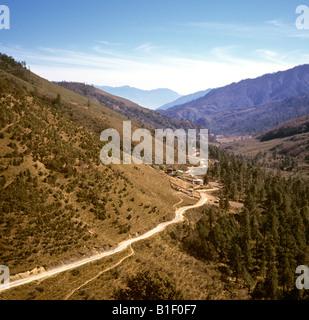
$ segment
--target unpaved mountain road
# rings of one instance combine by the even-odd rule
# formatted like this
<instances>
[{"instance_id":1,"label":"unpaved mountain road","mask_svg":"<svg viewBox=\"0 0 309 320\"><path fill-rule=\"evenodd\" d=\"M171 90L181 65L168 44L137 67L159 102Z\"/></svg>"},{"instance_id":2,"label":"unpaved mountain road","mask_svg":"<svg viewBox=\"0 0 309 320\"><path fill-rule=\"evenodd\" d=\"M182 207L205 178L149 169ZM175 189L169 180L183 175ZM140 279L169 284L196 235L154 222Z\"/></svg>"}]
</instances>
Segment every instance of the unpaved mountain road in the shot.
<instances>
[{"instance_id":1,"label":"unpaved mountain road","mask_svg":"<svg viewBox=\"0 0 309 320\"><path fill-rule=\"evenodd\" d=\"M210 191L214 191L218 189L217 188L200 191L200 199L195 205L187 206L176 209L176 215L174 219L170 221L162 223L153 229L140 236L121 242L115 249L98 254L72 263L55 268L45 272L22 279L0 286L0 292L6 290L16 287L24 285L31 282L41 280L58 274L81 266L115 254L121 252L134 243L148 238L164 230L168 226L172 224L178 223L184 220L184 213L188 210L199 207L204 205L208 200L206 193Z\"/></svg>"}]
</instances>

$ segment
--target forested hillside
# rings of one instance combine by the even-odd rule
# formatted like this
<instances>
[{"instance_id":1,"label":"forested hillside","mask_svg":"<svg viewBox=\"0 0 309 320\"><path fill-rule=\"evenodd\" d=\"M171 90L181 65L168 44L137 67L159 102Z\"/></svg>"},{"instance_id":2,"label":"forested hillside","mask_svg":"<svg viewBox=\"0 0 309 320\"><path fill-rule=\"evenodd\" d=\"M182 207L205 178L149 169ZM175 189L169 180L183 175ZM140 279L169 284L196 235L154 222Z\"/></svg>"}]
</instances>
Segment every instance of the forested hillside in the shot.
<instances>
[{"instance_id":1,"label":"forested hillside","mask_svg":"<svg viewBox=\"0 0 309 320\"><path fill-rule=\"evenodd\" d=\"M283 138L299 134L301 134L309 132L309 115L308 115L295 119L294 119L279 125L271 130L259 136L260 141L267 141L280 138Z\"/></svg>"},{"instance_id":2,"label":"forested hillside","mask_svg":"<svg viewBox=\"0 0 309 320\"><path fill-rule=\"evenodd\" d=\"M208 179L220 179L224 186L220 193L220 207L208 206L196 211L202 212L202 217L189 232L188 236L181 239L183 249L189 254L201 260L210 261L216 261L225 265L224 272L228 278L234 279L247 287L253 299L295 299L309 297L304 290L300 291L295 288L295 272L297 265L309 265L309 184L301 179L286 179L277 174L267 172L254 164L247 163L244 159L230 155L218 149L212 149L212 156L216 155L220 162L210 169L208 173ZM239 213L231 212L230 201L240 201L244 203L244 207Z\"/></svg>"}]
</instances>

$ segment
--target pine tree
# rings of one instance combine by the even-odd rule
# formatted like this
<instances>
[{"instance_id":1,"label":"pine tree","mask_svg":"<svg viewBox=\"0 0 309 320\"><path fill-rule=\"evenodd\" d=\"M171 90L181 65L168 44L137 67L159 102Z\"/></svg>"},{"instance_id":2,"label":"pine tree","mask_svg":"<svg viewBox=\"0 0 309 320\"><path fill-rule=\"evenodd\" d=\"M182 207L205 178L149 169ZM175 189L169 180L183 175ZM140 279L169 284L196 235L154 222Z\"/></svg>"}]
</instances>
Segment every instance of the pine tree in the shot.
<instances>
[{"instance_id":1,"label":"pine tree","mask_svg":"<svg viewBox=\"0 0 309 320\"><path fill-rule=\"evenodd\" d=\"M264 285L266 295L266 299L267 298L271 300L276 300L278 297L278 274L277 269L274 262L273 262L271 263L270 263L268 269L267 267L267 272L266 279Z\"/></svg>"},{"instance_id":2,"label":"pine tree","mask_svg":"<svg viewBox=\"0 0 309 320\"><path fill-rule=\"evenodd\" d=\"M208 175L205 175L203 181L203 182L206 187L209 183L209 179Z\"/></svg>"},{"instance_id":3,"label":"pine tree","mask_svg":"<svg viewBox=\"0 0 309 320\"><path fill-rule=\"evenodd\" d=\"M282 286L282 289L285 294L289 289L289 288L292 284L294 279L294 273L292 268L291 267L291 262L289 253L283 253L283 257L280 261L280 273L279 282Z\"/></svg>"},{"instance_id":4,"label":"pine tree","mask_svg":"<svg viewBox=\"0 0 309 320\"><path fill-rule=\"evenodd\" d=\"M245 199L244 206L251 212L253 212L256 208L256 203L254 199L254 196L249 192L246 197Z\"/></svg>"},{"instance_id":5,"label":"pine tree","mask_svg":"<svg viewBox=\"0 0 309 320\"><path fill-rule=\"evenodd\" d=\"M236 243L235 242L231 249L230 260L230 261L234 275L236 279L236 282L238 282L238 280L242 273L243 268L242 267L242 254L240 246Z\"/></svg>"},{"instance_id":6,"label":"pine tree","mask_svg":"<svg viewBox=\"0 0 309 320\"><path fill-rule=\"evenodd\" d=\"M254 280L250 274L245 266L242 266L242 270L241 274L243 279L245 283L248 287L248 291L250 294L251 290L251 289L254 285Z\"/></svg>"},{"instance_id":7,"label":"pine tree","mask_svg":"<svg viewBox=\"0 0 309 320\"><path fill-rule=\"evenodd\" d=\"M252 236L252 240L256 241L255 242L255 244L254 248L256 249L254 251L255 261L256 266L258 262L259 246L262 241L263 237L260 231L260 228L258 218L256 213L254 213L252 217L252 233L251 231Z\"/></svg>"},{"instance_id":8,"label":"pine tree","mask_svg":"<svg viewBox=\"0 0 309 320\"><path fill-rule=\"evenodd\" d=\"M250 222L249 212L247 208L244 208L242 212L241 211L240 220L240 225L243 239L247 242L250 241L251 237L251 233Z\"/></svg>"},{"instance_id":9,"label":"pine tree","mask_svg":"<svg viewBox=\"0 0 309 320\"><path fill-rule=\"evenodd\" d=\"M267 268L267 272L265 281L264 285L267 299L275 300L277 299L278 289L278 274L276 266L276 254L275 249L273 245L274 240L273 242L272 236L270 236L267 242L266 248Z\"/></svg>"},{"instance_id":10,"label":"pine tree","mask_svg":"<svg viewBox=\"0 0 309 320\"><path fill-rule=\"evenodd\" d=\"M235 180L234 182L232 182L230 189L231 190L230 193L231 200L236 201L240 200L239 199L239 197L237 187Z\"/></svg>"}]
</instances>

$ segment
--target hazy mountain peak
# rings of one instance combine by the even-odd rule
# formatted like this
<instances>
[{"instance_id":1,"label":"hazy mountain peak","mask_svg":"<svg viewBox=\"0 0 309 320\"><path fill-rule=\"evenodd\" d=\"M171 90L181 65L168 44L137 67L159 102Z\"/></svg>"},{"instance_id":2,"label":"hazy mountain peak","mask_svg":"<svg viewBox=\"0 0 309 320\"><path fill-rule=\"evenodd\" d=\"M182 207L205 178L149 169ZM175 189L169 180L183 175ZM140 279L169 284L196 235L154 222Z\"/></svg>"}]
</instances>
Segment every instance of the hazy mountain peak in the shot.
<instances>
[{"instance_id":1,"label":"hazy mountain peak","mask_svg":"<svg viewBox=\"0 0 309 320\"><path fill-rule=\"evenodd\" d=\"M164 104L171 102L182 96L175 91L165 88L161 88L150 90L145 90L132 87L128 85L122 86L120 87L102 86L95 85L95 87L113 95L121 97L132 101L146 108L152 109L156 109Z\"/></svg>"},{"instance_id":2,"label":"hazy mountain peak","mask_svg":"<svg viewBox=\"0 0 309 320\"><path fill-rule=\"evenodd\" d=\"M160 110L166 110L175 106L183 104L197 99L204 96L209 93L212 89L208 89L203 91L198 91L198 92L183 96L182 96L174 101L166 104L157 109Z\"/></svg>"}]
</instances>

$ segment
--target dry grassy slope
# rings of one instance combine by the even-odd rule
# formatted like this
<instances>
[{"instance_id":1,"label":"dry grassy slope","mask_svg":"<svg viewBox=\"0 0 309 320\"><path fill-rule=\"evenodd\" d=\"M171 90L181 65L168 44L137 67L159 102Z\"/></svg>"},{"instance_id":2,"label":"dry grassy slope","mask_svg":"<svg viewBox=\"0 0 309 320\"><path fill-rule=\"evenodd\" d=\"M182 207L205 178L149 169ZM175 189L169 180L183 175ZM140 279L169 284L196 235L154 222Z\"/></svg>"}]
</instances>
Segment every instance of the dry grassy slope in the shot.
<instances>
[{"instance_id":1,"label":"dry grassy slope","mask_svg":"<svg viewBox=\"0 0 309 320\"><path fill-rule=\"evenodd\" d=\"M28 299L61 300L65 299L74 300L110 300L115 289L125 287L125 282L127 278L141 272L157 271L166 277L181 290L186 300L245 300L250 299L248 291L240 280L237 284L235 279L228 278L224 272L224 265L209 261L207 262L199 260L185 253L170 235L174 233L186 234L188 225L202 216L195 211L186 213L187 218L185 224L171 226L165 231L147 240L138 242L132 246L133 251L129 248L123 252L79 268L75 270L62 273L56 276L45 280L38 284L34 283L0 293L0 299L11 300ZM179 206L188 205L190 200L186 198Z\"/></svg>"},{"instance_id":2,"label":"dry grassy slope","mask_svg":"<svg viewBox=\"0 0 309 320\"><path fill-rule=\"evenodd\" d=\"M20 78L2 71L0 67L1 77L9 77L7 81L15 82L29 92L32 92L36 95L47 97L54 100L60 93L62 101L72 104L71 108L71 112L76 113L76 118L73 114L73 119L75 122L79 122L93 131L100 134L101 127L108 127L107 125L111 125L110 127L117 129L120 133L122 130L122 121L128 120L128 118L98 103L92 103L89 108L88 103L88 99L65 88L59 86L33 73L26 73L25 78ZM138 123L132 119L132 127L135 129L140 127ZM88 117L91 122L89 125L82 116ZM100 121L98 128L94 125ZM93 127L89 127L92 123ZM79 114L80 118L77 118ZM102 123L106 124L102 125Z\"/></svg>"},{"instance_id":3,"label":"dry grassy slope","mask_svg":"<svg viewBox=\"0 0 309 320\"><path fill-rule=\"evenodd\" d=\"M99 140L99 133L108 126L120 130L125 117L94 103L87 107L87 99L49 82L27 71L18 70L18 76L10 70L10 74L1 70L0 101L1 105L0 138L0 207L0 263L10 266L11 274L23 272L39 266L47 267L90 253L92 249L99 249L107 245L113 245L138 232L143 232L174 214L173 204L178 202L178 198L169 186L169 180L163 173L148 166L104 166L99 160L99 154L102 144ZM56 102L57 94L61 94L61 103Z\"/></svg>"}]
</instances>

